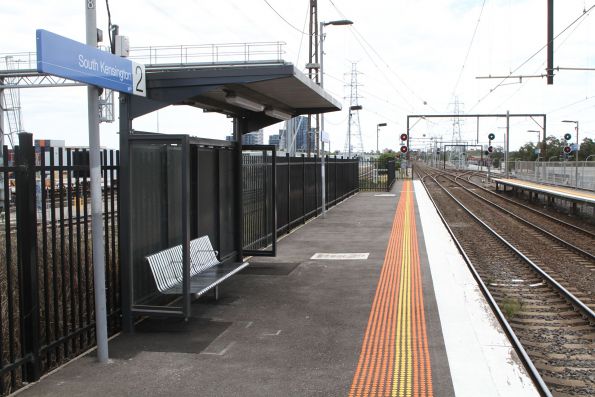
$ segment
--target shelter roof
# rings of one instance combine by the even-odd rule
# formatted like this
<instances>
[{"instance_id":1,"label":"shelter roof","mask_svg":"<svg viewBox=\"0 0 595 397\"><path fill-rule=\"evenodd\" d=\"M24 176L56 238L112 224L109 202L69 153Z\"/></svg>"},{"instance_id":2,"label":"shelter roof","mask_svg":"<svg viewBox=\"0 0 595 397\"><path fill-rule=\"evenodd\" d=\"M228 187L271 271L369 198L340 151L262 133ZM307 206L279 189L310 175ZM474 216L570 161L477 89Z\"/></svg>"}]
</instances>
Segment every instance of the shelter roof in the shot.
<instances>
[{"instance_id":1,"label":"shelter roof","mask_svg":"<svg viewBox=\"0 0 595 397\"><path fill-rule=\"evenodd\" d=\"M161 108L171 105L188 105L197 107L209 112L218 112L233 117L240 117L246 120L246 133L278 122L287 116L293 117L303 114L315 114L341 110L340 103L290 63L280 62L264 62L251 63L202 64L173 66L170 64L161 66L157 65L148 66L146 74L147 97L132 96L131 101L131 117L135 118Z\"/></svg>"}]
</instances>

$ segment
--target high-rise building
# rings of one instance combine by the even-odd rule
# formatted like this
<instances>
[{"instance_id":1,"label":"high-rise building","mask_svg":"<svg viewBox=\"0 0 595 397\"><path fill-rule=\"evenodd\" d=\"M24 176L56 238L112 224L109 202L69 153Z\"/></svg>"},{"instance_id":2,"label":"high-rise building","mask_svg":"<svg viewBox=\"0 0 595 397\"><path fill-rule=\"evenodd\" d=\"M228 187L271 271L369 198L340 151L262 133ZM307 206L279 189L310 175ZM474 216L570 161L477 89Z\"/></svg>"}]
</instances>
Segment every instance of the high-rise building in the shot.
<instances>
[{"instance_id":1,"label":"high-rise building","mask_svg":"<svg viewBox=\"0 0 595 397\"><path fill-rule=\"evenodd\" d=\"M291 155L295 155L296 152L307 152L307 141L308 137L307 130L307 117L303 116L299 116L286 121L285 129L280 130L280 143L279 147L281 150L285 150ZM314 148L315 134L311 132L310 136L312 148L313 146Z\"/></svg>"},{"instance_id":2,"label":"high-rise building","mask_svg":"<svg viewBox=\"0 0 595 397\"><path fill-rule=\"evenodd\" d=\"M260 129L260 130L248 133L242 136L242 145L262 145L264 142L264 133L262 129ZM235 139L234 138L231 134L230 136L226 136L226 141L232 141Z\"/></svg>"},{"instance_id":3,"label":"high-rise building","mask_svg":"<svg viewBox=\"0 0 595 397\"><path fill-rule=\"evenodd\" d=\"M271 145L275 145L279 150L280 144L280 134L272 134L274 135L270 135L269 138L268 144Z\"/></svg>"}]
</instances>

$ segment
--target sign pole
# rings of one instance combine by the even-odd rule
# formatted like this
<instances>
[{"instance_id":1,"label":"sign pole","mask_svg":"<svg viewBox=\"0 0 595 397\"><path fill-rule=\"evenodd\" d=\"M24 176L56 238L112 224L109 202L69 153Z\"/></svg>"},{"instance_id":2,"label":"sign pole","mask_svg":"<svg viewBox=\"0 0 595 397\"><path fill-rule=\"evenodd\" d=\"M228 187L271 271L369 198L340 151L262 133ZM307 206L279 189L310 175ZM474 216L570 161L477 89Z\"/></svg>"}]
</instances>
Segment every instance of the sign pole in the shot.
<instances>
[{"instance_id":1,"label":"sign pole","mask_svg":"<svg viewBox=\"0 0 595 397\"><path fill-rule=\"evenodd\" d=\"M92 225L92 236L94 283L97 352L98 362L103 363L108 363L107 313L106 308L105 281L105 274L103 216L101 190L100 138L99 133L99 103L98 99L99 93L96 86L88 85L87 89L88 99L88 116L89 138L90 178ZM86 44L94 48L97 46L96 7L96 0L84 0L86 11Z\"/></svg>"}]
</instances>

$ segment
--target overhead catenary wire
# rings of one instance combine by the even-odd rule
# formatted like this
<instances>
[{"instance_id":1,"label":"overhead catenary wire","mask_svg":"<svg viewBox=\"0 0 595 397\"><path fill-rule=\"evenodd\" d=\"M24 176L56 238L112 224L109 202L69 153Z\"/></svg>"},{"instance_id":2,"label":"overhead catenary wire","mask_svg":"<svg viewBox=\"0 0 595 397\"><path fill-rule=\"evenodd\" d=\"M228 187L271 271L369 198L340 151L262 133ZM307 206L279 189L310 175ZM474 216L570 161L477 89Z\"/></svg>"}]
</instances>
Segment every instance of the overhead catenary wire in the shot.
<instances>
[{"instance_id":1,"label":"overhead catenary wire","mask_svg":"<svg viewBox=\"0 0 595 397\"><path fill-rule=\"evenodd\" d=\"M558 51L568 40L579 27L583 24L586 19L582 19L568 34L564 39L563 39L556 45L555 50ZM522 89L527 86L522 84L514 92L491 111L494 111L502 107L506 103L518 94ZM541 70L545 67L546 61L544 61L532 72L535 74L540 70ZM587 12L584 9L583 12ZM546 75L541 75L544 76Z\"/></svg>"},{"instance_id":2,"label":"overhead catenary wire","mask_svg":"<svg viewBox=\"0 0 595 397\"><path fill-rule=\"evenodd\" d=\"M395 87L391 79L389 79L372 56L366 47L367 46L382 63L391 74L395 76L398 80L410 93L421 101L425 106L428 103L412 89L392 68L381 55L358 30L355 26L350 26L350 30L356 40L372 63L378 70L385 79L395 90L400 97L413 109L416 107L406 98L402 94L399 89ZM337 7L333 0L329 0L330 3L343 18L346 18L345 14ZM437 110L430 106L435 112Z\"/></svg>"},{"instance_id":3,"label":"overhead catenary wire","mask_svg":"<svg viewBox=\"0 0 595 397\"><path fill-rule=\"evenodd\" d=\"M540 48L534 53L513 70L486 94L477 101L469 110L470 111L476 107L490 95L498 88L503 85L505 81L509 79L512 75L525 65L542 51L548 46L549 42ZM586 10L583 10L583 13L574 20L551 40L557 39L561 35L563 34L570 28L579 21L591 11L595 6L594 4Z\"/></svg>"},{"instance_id":4,"label":"overhead catenary wire","mask_svg":"<svg viewBox=\"0 0 595 397\"><path fill-rule=\"evenodd\" d=\"M298 52L296 60L296 64L299 64L299 59L301 54L301 50L302 48L304 35L302 34L300 37L300 42L298 50ZM306 25L308 21L309 11L309 3L306 10L306 13L302 29L302 31L304 30Z\"/></svg>"},{"instance_id":5,"label":"overhead catenary wire","mask_svg":"<svg viewBox=\"0 0 595 397\"><path fill-rule=\"evenodd\" d=\"M483 0L481 8L471 39L468 46L466 54L460 70L455 84L452 90L452 94L455 95L457 89L461 79L464 70L470 53L477 33L481 20L486 2L488 0Z\"/></svg>"},{"instance_id":6,"label":"overhead catenary wire","mask_svg":"<svg viewBox=\"0 0 595 397\"><path fill-rule=\"evenodd\" d=\"M112 29L111 14L109 4L109 0L106 0L106 5L108 20L108 36L110 45L110 49L112 53L115 53L114 42L112 38Z\"/></svg>"},{"instance_id":7,"label":"overhead catenary wire","mask_svg":"<svg viewBox=\"0 0 595 397\"><path fill-rule=\"evenodd\" d=\"M268 0L262 0L272 9L284 22L295 30L303 34L309 36L309 34L298 28L281 15L269 2Z\"/></svg>"}]
</instances>

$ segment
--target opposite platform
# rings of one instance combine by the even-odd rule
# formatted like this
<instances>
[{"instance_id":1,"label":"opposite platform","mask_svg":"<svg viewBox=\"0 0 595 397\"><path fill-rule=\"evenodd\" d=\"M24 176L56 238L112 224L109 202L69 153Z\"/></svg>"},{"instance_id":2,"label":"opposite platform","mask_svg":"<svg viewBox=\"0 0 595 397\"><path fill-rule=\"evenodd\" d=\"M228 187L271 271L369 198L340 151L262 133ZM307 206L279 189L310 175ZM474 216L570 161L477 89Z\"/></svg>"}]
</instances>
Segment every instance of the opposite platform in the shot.
<instances>
[{"instance_id":1,"label":"opposite platform","mask_svg":"<svg viewBox=\"0 0 595 397\"><path fill-rule=\"evenodd\" d=\"M595 192L559 186L547 185L537 183L518 179L495 178L491 179L496 183L496 190L498 190L498 185L515 187L534 192L562 198L576 202L582 202L595 205Z\"/></svg>"}]
</instances>

